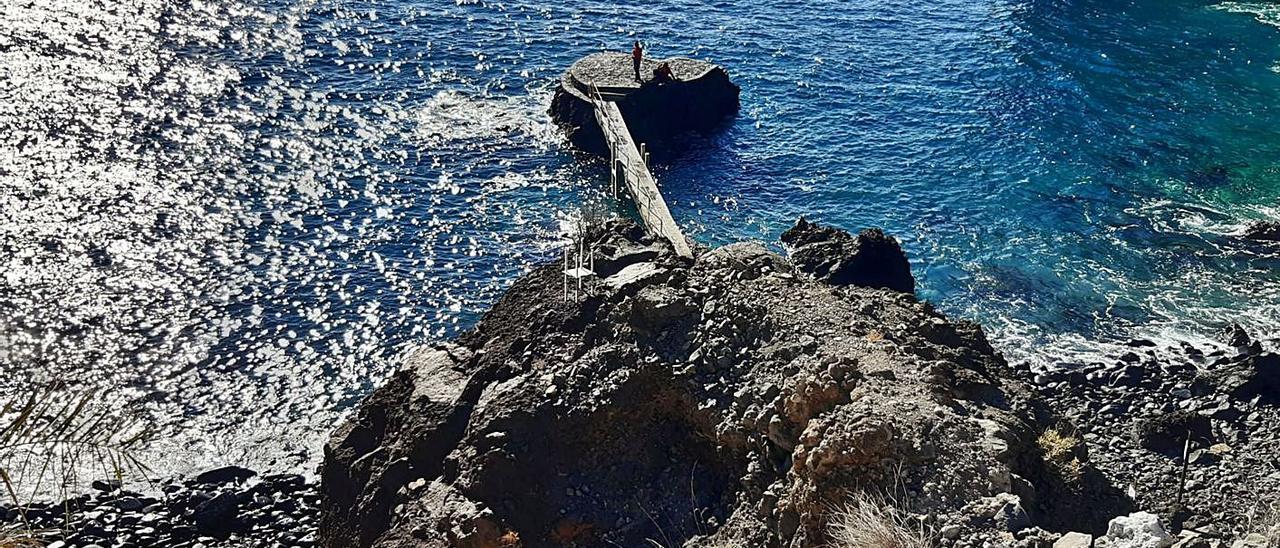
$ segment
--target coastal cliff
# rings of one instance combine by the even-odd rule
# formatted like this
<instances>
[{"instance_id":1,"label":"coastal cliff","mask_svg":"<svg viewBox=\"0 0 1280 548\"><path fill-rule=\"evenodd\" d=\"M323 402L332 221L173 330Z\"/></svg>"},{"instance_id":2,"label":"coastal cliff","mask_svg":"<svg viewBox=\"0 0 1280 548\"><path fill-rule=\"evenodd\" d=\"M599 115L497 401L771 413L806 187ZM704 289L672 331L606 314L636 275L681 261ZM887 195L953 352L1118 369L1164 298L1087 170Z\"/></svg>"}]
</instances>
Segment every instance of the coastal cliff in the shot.
<instances>
[{"instance_id":1,"label":"coastal cliff","mask_svg":"<svg viewBox=\"0 0 1280 548\"><path fill-rule=\"evenodd\" d=\"M416 351L397 375L371 395L327 443L322 474L322 546L641 546L652 540L664 546L826 546L837 507L858 492L895 493L912 511L972 536L1025 534L1034 525L1095 530L1127 506L1127 500L1088 465L1082 450L1072 448L1073 475L1067 476L1035 441L1059 421L1025 384L1010 378L1007 365L974 324L950 320L913 296L909 269L896 241L874 230L856 236L801 221L786 237L796 243L792 261L751 242L729 245L683 260L630 224L608 224L586 236L598 276L566 301L560 264L539 267L516 282L473 330L452 342Z\"/></svg>"}]
</instances>

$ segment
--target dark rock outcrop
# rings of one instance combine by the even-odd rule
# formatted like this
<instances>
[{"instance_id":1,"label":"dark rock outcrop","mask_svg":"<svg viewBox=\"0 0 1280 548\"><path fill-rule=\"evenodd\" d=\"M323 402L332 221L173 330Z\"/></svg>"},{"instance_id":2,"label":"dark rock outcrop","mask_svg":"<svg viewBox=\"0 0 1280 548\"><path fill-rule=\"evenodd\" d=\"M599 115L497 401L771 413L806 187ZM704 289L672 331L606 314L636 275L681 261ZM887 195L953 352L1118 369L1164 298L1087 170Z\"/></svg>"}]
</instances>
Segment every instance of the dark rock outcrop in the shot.
<instances>
[{"instance_id":1,"label":"dark rock outcrop","mask_svg":"<svg viewBox=\"0 0 1280 548\"><path fill-rule=\"evenodd\" d=\"M599 53L581 59L565 72L553 96L550 112L553 120L565 129L571 143L585 151L606 157L609 153L587 97L595 86L607 100L617 103L632 136L637 143L644 143L655 158L661 159L676 151L673 147L682 135L690 133L707 133L719 127L739 110L739 88L730 81L728 73L721 67L707 62L683 58L660 60L646 59L641 70L647 80L659 62L669 62L680 80L660 84L646 81L643 85L634 81L630 56L622 53Z\"/></svg>"},{"instance_id":2,"label":"dark rock outcrop","mask_svg":"<svg viewBox=\"0 0 1280 548\"><path fill-rule=\"evenodd\" d=\"M328 442L322 474L322 546L438 547L649 546L652 538L666 546L822 547L833 510L859 489L903 492L912 509L967 528L1000 527L997 521L965 518L970 501L992 499L973 508L1017 506L1032 520L1059 519L1052 497L1035 498L1048 472L1034 441L1046 424L1057 423L1020 383L1004 381L1006 366L974 325L948 320L909 294L852 286L836 287L799 275L796 265L756 244L735 244L704 253L691 263L625 225L611 225L587 236L610 273L585 285L585 295L565 301L559 265L545 265L519 279L472 330L452 342L418 350L392 380L374 392Z\"/></svg>"},{"instance_id":3,"label":"dark rock outcrop","mask_svg":"<svg viewBox=\"0 0 1280 548\"><path fill-rule=\"evenodd\" d=\"M851 285L873 288L884 288L907 293L914 293L915 282L909 263L898 242L878 229L864 230L855 237L841 230L815 224L801 217L796 225L782 234L781 240L791 248L790 259L798 269L822 281L835 285Z\"/></svg>"},{"instance_id":4,"label":"dark rock outcrop","mask_svg":"<svg viewBox=\"0 0 1280 548\"><path fill-rule=\"evenodd\" d=\"M1280 241L1280 222L1274 221L1257 221L1248 226L1245 231L1244 236L1250 239L1264 241Z\"/></svg>"},{"instance_id":5,"label":"dark rock outcrop","mask_svg":"<svg viewBox=\"0 0 1280 548\"><path fill-rule=\"evenodd\" d=\"M245 480L256 475L256 472L239 466L230 465L206 471L199 474L194 480L200 483L225 483Z\"/></svg>"}]
</instances>

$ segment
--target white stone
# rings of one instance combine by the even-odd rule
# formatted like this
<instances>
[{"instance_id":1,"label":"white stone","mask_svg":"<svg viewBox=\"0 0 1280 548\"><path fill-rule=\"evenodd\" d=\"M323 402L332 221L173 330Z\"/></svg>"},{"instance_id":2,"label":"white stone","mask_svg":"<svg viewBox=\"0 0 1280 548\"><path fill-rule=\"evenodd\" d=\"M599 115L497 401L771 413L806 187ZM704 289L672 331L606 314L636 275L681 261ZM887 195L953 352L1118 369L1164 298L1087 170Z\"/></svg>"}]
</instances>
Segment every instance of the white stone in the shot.
<instances>
[{"instance_id":1,"label":"white stone","mask_svg":"<svg viewBox=\"0 0 1280 548\"><path fill-rule=\"evenodd\" d=\"M1241 539L1236 541L1231 548L1268 548L1267 538L1263 535L1256 533L1252 533Z\"/></svg>"},{"instance_id":2,"label":"white stone","mask_svg":"<svg viewBox=\"0 0 1280 548\"><path fill-rule=\"evenodd\" d=\"M665 273L665 269L649 262L631 264L603 281L614 289L623 290L645 285L651 280Z\"/></svg>"},{"instance_id":3,"label":"white stone","mask_svg":"<svg viewBox=\"0 0 1280 548\"><path fill-rule=\"evenodd\" d=\"M1076 532L1069 532L1062 536L1054 543L1053 548L1091 548L1093 541L1092 535Z\"/></svg>"},{"instance_id":4,"label":"white stone","mask_svg":"<svg viewBox=\"0 0 1280 548\"><path fill-rule=\"evenodd\" d=\"M1109 548L1167 548L1175 543L1175 539L1164 529L1157 516L1146 512L1136 512L1126 516L1116 517L1109 522L1108 531L1105 537L1106 543Z\"/></svg>"}]
</instances>

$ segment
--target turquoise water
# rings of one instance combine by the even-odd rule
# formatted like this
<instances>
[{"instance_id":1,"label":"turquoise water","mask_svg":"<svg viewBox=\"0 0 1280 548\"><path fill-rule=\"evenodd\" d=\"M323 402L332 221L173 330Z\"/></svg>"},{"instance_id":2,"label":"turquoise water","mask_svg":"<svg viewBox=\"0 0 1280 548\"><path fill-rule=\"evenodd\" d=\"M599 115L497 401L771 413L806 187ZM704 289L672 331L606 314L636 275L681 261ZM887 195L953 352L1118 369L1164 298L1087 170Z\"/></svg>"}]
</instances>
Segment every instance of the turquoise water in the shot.
<instances>
[{"instance_id":1,"label":"turquoise water","mask_svg":"<svg viewBox=\"0 0 1280 548\"><path fill-rule=\"evenodd\" d=\"M698 2L657 1L627 6L607 2L245 1L201 3L143 0L121 5L52 0L0 9L0 266L0 393L14 393L61 378L75 390L97 389L147 417L164 435L152 448L160 470L181 471L227 460L277 470L314 462L318 441L344 411L385 377L407 345L449 337L470 325L517 274L554 254L564 229L578 214L614 214L600 166L577 160L545 115L555 78L576 57L643 39L654 56L698 56L724 64L742 89L742 113L728 128L657 171L676 218L702 244L775 238L800 215L850 229L880 226L903 240L919 282L919 295L953 315L979 321L1009 358L1039 366L1090 360L1130 337L1200 340L1231 320L1271 334L1280 320L1280 250L1237 237L1250 220L1280 216L1280 9L1273 4L1172 1Z\"/></svg>"}]
</instances>

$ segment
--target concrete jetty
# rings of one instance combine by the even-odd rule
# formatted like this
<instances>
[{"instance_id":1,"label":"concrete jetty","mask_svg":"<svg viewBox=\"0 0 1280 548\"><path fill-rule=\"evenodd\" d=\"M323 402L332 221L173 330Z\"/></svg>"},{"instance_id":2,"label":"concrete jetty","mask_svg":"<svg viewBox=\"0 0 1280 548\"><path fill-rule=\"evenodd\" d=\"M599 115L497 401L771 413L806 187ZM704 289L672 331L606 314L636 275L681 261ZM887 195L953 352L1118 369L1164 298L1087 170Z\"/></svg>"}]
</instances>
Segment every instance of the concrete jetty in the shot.
<instances>
[{"instance_id":1,"label":"concrete jetty","mask_svg":"<svg viewBox=\"0 0 1280 548\"><path fill-rule=\"evenodd\" d=\"M650 233L668 239L679 256L692 257L692 252L664 200L657 182L649 168L651 157L671 157L678 147L680 137L691 132L709 132L718 128L739 109L739 90L722 67L703 61L683 58L660 60L645 59L641 67L642 81L636 81L629 54L604 52L591 55L579 60L564 73L552 102L551 115L565 130L571 142L580 149L609 159L611 184L624 189L634 202L643 224ZM676 81L659 83L652 81L653 72L663 62L670 64Z\"/></svg>"}]
</instances>

